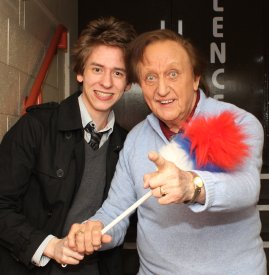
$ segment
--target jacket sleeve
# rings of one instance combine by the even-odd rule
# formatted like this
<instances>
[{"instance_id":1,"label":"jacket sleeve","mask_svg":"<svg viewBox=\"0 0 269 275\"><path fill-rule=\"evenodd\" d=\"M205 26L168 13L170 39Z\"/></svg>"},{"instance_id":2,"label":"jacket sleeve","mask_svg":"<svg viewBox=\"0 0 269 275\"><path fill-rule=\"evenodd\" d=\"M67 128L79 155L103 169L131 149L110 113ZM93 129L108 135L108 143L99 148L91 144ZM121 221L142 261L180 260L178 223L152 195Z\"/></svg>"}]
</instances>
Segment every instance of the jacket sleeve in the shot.
<instances>
[{"instance_id":1,"label":"jacket sleeve","mask_svg":"<svg viewBox=\"0 0 269 275\"><path fill-rule=\"evenodd\" d=\"M0 234L0 244L7 249L15 260L20 261L27 265L31 266L31 258L41 242L45 239L47 234L32 227L24 214L23 204L24 196L29 186L29 182L38 153L39 146L42 128L36 119L26 114L16 123L4 137L0 146Z\"/></svg>"}]
</instances>

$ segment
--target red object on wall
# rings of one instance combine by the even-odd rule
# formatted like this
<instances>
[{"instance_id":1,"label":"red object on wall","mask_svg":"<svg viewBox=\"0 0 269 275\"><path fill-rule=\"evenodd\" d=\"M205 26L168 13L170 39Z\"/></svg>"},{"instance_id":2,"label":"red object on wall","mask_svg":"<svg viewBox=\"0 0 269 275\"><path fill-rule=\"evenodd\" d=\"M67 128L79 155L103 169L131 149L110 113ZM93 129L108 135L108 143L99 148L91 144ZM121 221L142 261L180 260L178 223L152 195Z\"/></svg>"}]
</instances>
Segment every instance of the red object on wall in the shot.
<instances>
[{"instance_id":1,"label":"red object on wall","mask_svg":"<svg viewBox=\"0 0 269 275\"><path fill-rule=\"evenodd\" d=\"M67 48L67 30L62 24L58 25L54 35L52 38L46 54L40 69L30 92L29 96L25 99L22 113L24 114L27 107L32 106L30 105L38 104L42 103L41 96L41 87L53 58L56 53L58 48L66 50Z\"/></svg>"}]
</instances>

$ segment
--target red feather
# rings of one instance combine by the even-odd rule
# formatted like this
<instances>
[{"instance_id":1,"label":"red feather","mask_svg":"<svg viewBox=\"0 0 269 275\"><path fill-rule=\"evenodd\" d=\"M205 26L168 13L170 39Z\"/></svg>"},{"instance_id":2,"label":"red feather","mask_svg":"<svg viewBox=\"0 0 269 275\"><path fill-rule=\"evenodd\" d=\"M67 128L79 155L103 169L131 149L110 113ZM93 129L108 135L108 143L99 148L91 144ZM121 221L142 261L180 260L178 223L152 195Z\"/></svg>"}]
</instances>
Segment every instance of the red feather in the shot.
<instances>
[{"instance_id":1,"label":"red feather","mask_svg":"<svg viewBox=\"0 0 269 275\"><path fill-rule=\"evenodd\" d=\"M221 168L227 170L233 170L242 163L245 157L248 156L248 146L244 141L247 136L243 133L243 129L238 126L235 122L235 114L227 111L217 116L207 118L203 117L198 117L186 125L184 135L191 141L191 154L195 151L197 166L201 167L209 163L216 165Z\"/></svg>"}]
</instances>

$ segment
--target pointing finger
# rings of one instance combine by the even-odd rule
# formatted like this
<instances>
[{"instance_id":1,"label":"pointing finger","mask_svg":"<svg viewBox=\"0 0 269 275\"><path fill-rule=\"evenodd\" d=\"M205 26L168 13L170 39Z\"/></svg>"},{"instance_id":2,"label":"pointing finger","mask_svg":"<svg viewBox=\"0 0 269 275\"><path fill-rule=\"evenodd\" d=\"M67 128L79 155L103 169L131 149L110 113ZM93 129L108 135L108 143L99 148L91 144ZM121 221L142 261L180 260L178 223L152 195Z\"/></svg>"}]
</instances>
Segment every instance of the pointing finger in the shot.
<instances>
[{"instance_id":1,"label":"pointing finger","mask_svg":"<svg viewBox=\"0 0 269 275\"><path fill-rule=\"evenodd\" d=\"M148 156L149 160L150 160L155 163L156 166L158 170L162 170L160 169L164 168L166 161L161 155L153 151L151 152L149 152Z\"/></svg>"}]
</instances>

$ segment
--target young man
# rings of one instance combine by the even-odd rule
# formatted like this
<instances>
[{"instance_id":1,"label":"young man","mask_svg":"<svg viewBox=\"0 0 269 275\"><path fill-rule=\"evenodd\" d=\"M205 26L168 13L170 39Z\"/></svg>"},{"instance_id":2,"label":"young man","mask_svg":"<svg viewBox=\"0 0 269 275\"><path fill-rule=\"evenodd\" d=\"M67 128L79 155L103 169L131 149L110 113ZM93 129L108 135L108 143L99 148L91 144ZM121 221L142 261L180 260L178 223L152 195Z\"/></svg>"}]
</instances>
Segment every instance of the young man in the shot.
<instances>
[{"instance_id":1,"label":"young man","mask_svg":"<svg viewBox=\"0 0 269 275\"><path fill-rule=\"evenodd\" d=\"M28 108L27 112L5 136L0 147L0 268L1 272L6 275L23 274L92 274L121 274L120 247L85 257L67 247L65 239L60 239L65 236L72 223L81 222L98 209L107 195L118 158L118 154L122 147L126 134L125 130L115 123L115 118L112 108L129 87L128 77L126 71L125 59L128 49L128 44L136 35L135 30L128 23L111 18L102 18L89 23L82 33L74 49L75 69L77 80L82 84L82 92L77 92L60 103L48 103ZM70 264L64 270L60 263ZM78 264L81 259L80 265L72 266Z\"/></svg>"}]
</instances>

